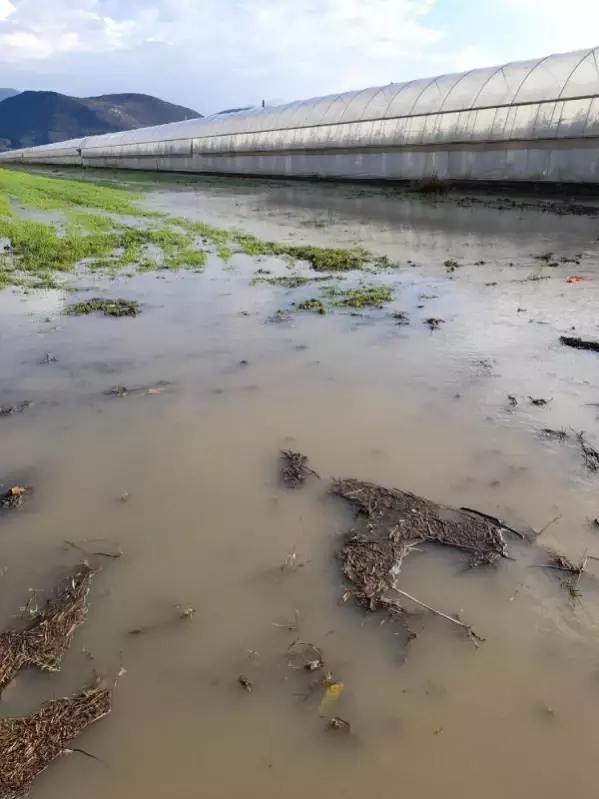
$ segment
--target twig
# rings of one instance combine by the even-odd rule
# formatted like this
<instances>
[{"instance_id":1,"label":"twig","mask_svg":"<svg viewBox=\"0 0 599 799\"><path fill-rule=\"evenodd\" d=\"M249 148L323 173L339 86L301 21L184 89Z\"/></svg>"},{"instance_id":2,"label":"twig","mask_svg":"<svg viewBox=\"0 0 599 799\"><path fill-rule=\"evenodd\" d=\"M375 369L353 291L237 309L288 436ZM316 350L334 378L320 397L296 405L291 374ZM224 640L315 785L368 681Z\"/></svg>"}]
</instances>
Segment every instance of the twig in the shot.
<instances>
[{"instance_id":1,"label":"twig","mask_svg":"<svg viewBox=\"0 0 599 799\"><path fill-rule=\"evenodd\" d=\"M483 642L485 639L477 635L470 626L453 617L446 614L434 608L395 586L391 586L393 590L417 604L423 607L434 614L439 616L454 624L459 626L464 629L473 640L475 645L479 642Z\"/></svg>"},{"instance_id":2,"label":"twig","mask_svg":"<svg viewBox=\"0 0 599 799\"><path fill-rule=\"evenodd\" d=\"M91 552L83 548L77 544L69 540L65 540L64 543L69 546L75 549L88 556L99 556L117 559L123 556L123 551L119 548L115 553L101 552Z\"/></svg>"},{"instance_id":3,"label":"twig","mask_svg":"<svg viewBox=\"0 0 599 799\"><path fill-rule=\"evenodd\" d=\"M486 519L489 521L493 522L505 530L514 534L522 540L526 540L526 536L520 532L509 526L505 522L498 518L483 512L467 507L461 507L460 510L464 512L471 513Z\"/></svg>"},{"instance_id":4,"label":"twig","mask_svg":"<svg viewBox=\"0 0 599 799\"><path fill-rule=\"evenodd\" d=\"M542 535L547 529L562 518L562 513L560 512L556 517L552 519L543 526L537 533L538 536Z\"/></svg>"},{"instance_id":5,"label":"twig","mask_svg":"<svg viewBox=\"0 0 599 799\"><path fill-rule=\"evenodd\" d=\"M72 747L63 751L66 753L78 753L83 755L89 758L97 761L103 763L101 759L94 755L80 748L74 748Z\"/></svg>"},{"instance_id":6,"label":"twig","mask_svg":"<svg viewBox=\"0 0 599 799\"><path fill-rule=\"evenodd\" d=\"M430 606L399 588L393 586L393 590L433 613L440 616L453 623L463 628L468 629L468 626L456 619Z\"/></svg>"}]
</instances>

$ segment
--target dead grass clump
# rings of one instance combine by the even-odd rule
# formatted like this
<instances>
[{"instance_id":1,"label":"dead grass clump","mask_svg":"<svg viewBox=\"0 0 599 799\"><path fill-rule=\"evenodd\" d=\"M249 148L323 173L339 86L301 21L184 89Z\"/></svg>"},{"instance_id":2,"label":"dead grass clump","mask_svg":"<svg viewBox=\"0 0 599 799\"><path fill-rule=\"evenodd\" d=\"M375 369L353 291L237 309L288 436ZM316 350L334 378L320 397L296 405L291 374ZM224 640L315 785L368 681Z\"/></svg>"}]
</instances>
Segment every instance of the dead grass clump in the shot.
<instances>
[{"instance_id":1,"label":"dead grass clump","mask_svg":"<svg viewBox=\"0 0 599 799\"><path fill-rule=\"evenodd\" d=\"M308 457L298 452L287 450L281 452L281 456L283 463L280 472L280 478L283 485L289 488L295 489L300 487L304 484L306 479L311 475L320 477L315 471L308 467Z\"/></svg>"},{"instance_id":2,"label":"dead grass clump","mask_svg":"<svg viewBox=\"0 0 599 799\"><path fill-rule=\"evenodd\" d=\"M331 489L332 493L349 501L369 518L370 537L378 544L377 564L383 565L395 560L399 551L416 543L427 541L455 547L470 552L475 563L491 563L499 557L506 557L507 551L502 532L505 528L489 517L440 505L407 492L382 487L375 484L350 479L335 481Z\"/></svg>"},{"instance_id":3,"label":"dead grass clump","mask_svg":"<svg viewBox=\"0 0 599 799\"><path fill-rule=\"evenodd\" d=\"M106 688L98 686L73 696L47 702L37 713L20 718L5 718L0 720L0 799L18 799L27 795L35 778L60 756L73 752L68 747L88 726L107 715L111 710L112 691Z\"/></svg>"},{"instance_id":4,"label":"dead grass clump","mask_svg":"<svg viewBox=\"0 0 599 799\"><path fill-rule=\"evenodd\" d=\"M29 487L21 486L13 486L0 496L0 508L13 510L21 508L25 498L30 491Z\"/></svg>"},{"instance_id":5,"label":"dead grass clump","mask_svg":"<svg viewBox=\"0 0 599 799\"><path fill-rule=\"evenodd\" d=\"M344 601L352 597L371 612L385 611L405 622L405 608L394 595L398 595L462 628L476 647L483 639L456 616L449 615L420 600L398 587L397 582L404 559L417 544L425 542L438 543L470 552L472 565L491 563L499 557L507 557L501 522L477 512L443 506L409 493L353 479L335 481L331 489L332 493L349 501L367 518L365 531L347 538L339 554L345 575L353 586L344 596Z\"/></svg>"},{"instance_id":6,"label":"dead grass clump","mask_svg":"<svg viewBox=\"0 0 599 799\"><path fill-rule=\"evenodd\" d=\"M73 575L32 619L24 629L6 631L0 635L0 694L22 668L26 666L33 666L39 669L49 671L57 671L64 655L68 648L75 630L82 622L86 613L86 600L92 578L95 572L88 564L80 565Z\"/></svg>"}]
</instances>

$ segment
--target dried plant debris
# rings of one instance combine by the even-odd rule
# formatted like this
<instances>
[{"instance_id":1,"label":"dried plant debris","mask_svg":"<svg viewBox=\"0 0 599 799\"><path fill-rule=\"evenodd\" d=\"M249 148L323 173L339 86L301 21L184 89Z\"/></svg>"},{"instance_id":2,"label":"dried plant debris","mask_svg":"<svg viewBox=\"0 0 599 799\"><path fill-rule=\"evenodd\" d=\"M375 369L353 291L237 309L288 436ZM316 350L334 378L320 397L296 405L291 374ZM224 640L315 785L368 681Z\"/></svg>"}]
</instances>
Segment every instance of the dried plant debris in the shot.
<instances>
[{"instance_id":1,"label":"dried plant debris","mask_svg":"<svg viewBox=\"0 0 599 799\"><path fill-rule=\"evenodd\" d=\"M395 321L396 325L401 326L407 326L410 324L409 317L405 312L396 312L392 314L392 317Z\"/></svg>"},{"instance_id":2,"label":"dried plant debris","mask_svg":"<svg viewBox=\"0 0 599 799\"><path fill-rule=\"evenodd\" d=\"M599 341L591 340L585 340L579 337L561 336L560 339L561 344L577 349L593 351L594 352L599 352Z\"/></svg>"},{"instance_id":3,"label":"dried plant debris","mask_svg":"<svg viewBox=\"0 0 599 799\"><path fill-rule=\"evenodd\" d=\"M535 398L529 395L529 400L530 404L538 407L542 407L546 406L552 402L553 398L548 400L544 398Z\"/></svg>"},{"instance_id":4,"label":"dried plant debris","mask_svg":"<svg viewBox=\"0 0 599 799\"><path fill-rule=\"evenodd\" d=\"M88 315L92 313L100 312L109 317L135 317L140 311L139 304L135 301L120 299L93 298L86 301L73 304L69 306L65 309L65 313L72 316L81 315Z\"/></svg>"},{"instance_id":5,"label":"dried plant debris","mask_svg":"<svg viewBox=\"0 0 599 799\"><path fill-rule=\"evenodd\" d=\"M82 623L86 614L86 600L92 578L96 572L88 565L83 563L75 572L46 603L45 607L35 613L25 628L6 631L0 635L0 695L22 667L31 666L48 671L57 671L68 648L77 626Z\"/></svg>"},{"instance_id":6,"label":"dried plant debris","mask_svg":"<svg viewBox=\"0 0 599 799\"><path fill-rule=\"evenodd\" d=\"M288 647L289 659L289 665L296 670L305 670L311 672L319 671L324 668L324 661L322 651L314 645L310 643L299 641L295 641Z\"/></svg>"},{"instance_id":7,"label":"dried plant debris","mask_svg":"<svg viewBox=\"0 0 599 799\"><path fill-rule=\"evenodd\" d=\"M585 465L589 471L596 472L599 470L599 453L588 441L585 437L583 432L581 432L576 434L577 439L581 449L581 451Z\"/></svg>"},{"instance_id":8,"label":"dried plant debris","mask_svg":"<svg viewBox=\"0 0 599 799\"><path fill-rule=\"evenodd\" d=\"M477 563L490 563L501 557L507 557L507 547L502 533L507 527L485 514L440 505L407 492L353 479L335 481L330 492L347 500L369 519L368 529L380 547L378 552L394 562L399 551L424 541L432 542L454 547L470 552Z\"/></svg>"},{"instance_id":9,"label":"dried plant debris","mask_svg":"<svg viewBox=\"0 0 599 799\"><path fill-rule=\"evenodd\" d=\"M123 385L114 386L104 391L104 395L122 398L127 396L134 395L154 396L163 394L167 388L173 385L170 381L160 380L153 384L129 388Z\"/></svg>"},{"instance_id":10,"label":"dried plant debris","mask_svg":"<svg viewBox=\"0 0 599 799\"><path fill-rule=\"evenodd\" d=\"M194 607L187 607L180 605L175 605L172 611L164 618L153 623L129 630L128 634L131 636L140 636L148 633L166 629L183 621L191 621L196 611Z\"/></svg>"},{"instance_id":11,"label":"dried plant debris","mask_svg":"<svg viewBox=\"0 0 599 799\"><path fill-rule=\"evenodd\" d=\"M351 733L351 724L347 721L339 717L330 717L323 716L327 721L327 728L331 730L344 732L348 734Z\"/></svg>"},{"instance_id":12,"label":"dried plant debris","mask_svg":"<svg viewBox=\"0 0 599 799\"><path fill-rule=\"evenodd\" d=\"M32 407L33 403L29 401L24 401L16 405L4 405L0 406L0 418L10 416L21 413L28 409Z\"/></svg>"},{"instance_id":13,"label":"dried plant debris","mask_svg":"<svg viewBox=\"0 0 599 799\"><path fill-rule=\"evenodd\" d=\"M70 744L90 725L106 716L111 711L112 691L104 687L97 686L73 696L54 700L44 704L37 713L20 718L0 718L0 799L20 799L28 794L36 777L60 756L76 751L69 748Z\"/></svg>"},{"instance_id":14,"label":"dried plant debris","mask_svg":"<svg viewBox=\"0 0 599 799\"><path fill-rule=\"evenodd\" d=\"M546 437L550 439L554 439L562 442L568 438L568 432L564 429L542 428L541 433Z\"/></svg>"},{"instance_id":15,"label":"dried plant debris","mask_svg":"<svg viewBox=\"0 0 599 799\"><path fill-rule=\"evenodd\" d=\"M563 588L567 590L570 595L573 599L579 599L581 595L580 582L582 577L585 572L589 560L598 560L598 558L584 555L579 562L573 562L565 556L557 553L549 552L549 563L543 565L543 568L555 570L559 572L566 573L568 576L562 583Z\"/></svg>"},{"instance_id":16,"label":"dried plant debris","mask_svg":"<svg viewBox=\"0 0 599 799\"><path fill-rule=\"evenodd\" d=\"M432 331L439 329L441 324L445 323L445 320L440 318L430 317L423 321L429 328Z\"/></svg>"},{"instance_id":17,"label":"dried plant debris","mask_svg":"<svg viewBox=\"0 0 599 799\"><path fill-rule=\"evenodd\" d=\"M283 463L280 472L280 479L282 484L288 488L296 489L302 486L308 477L312 475L320 479L318 474L308 466L308 458L303 454L289 450L281 451L281 456Z\"/></svg>"},{"instance_id":18,"label":"dried plant debris","mask_svg":"<svg viewBox=\"0 0 599 799\"><path fill-rule=\"evenodd\" d=\"M503 533L507 528L500 521L479 512L442 506L410 493L352 479L335 481L330 492L351 502L367 520L364 531L348 536L339 554L345 575L353 586L344 596L344 601L352 597L371 612L383 610L400 617L406 613L402 604L388 593L393 592L462 628L476 645L483 640L459 619L434 608L397 587L397 580L405 557L420 543L429 542L453 547L470 552L472 566L493 562L500 557L508 557Z\"/></svg>"},{"instance_id":19,"label":"dried plant debris","mask_svg":"<svg viewBox=\"0 0 599 799\"><path fill-rule=\"evenodd\" d=\"M7 491L0 495L0 508L8 510L15 510L21 508L27 495L32 491L30 487L16 485L9 488Z\"/></svg>"}]
</instances>

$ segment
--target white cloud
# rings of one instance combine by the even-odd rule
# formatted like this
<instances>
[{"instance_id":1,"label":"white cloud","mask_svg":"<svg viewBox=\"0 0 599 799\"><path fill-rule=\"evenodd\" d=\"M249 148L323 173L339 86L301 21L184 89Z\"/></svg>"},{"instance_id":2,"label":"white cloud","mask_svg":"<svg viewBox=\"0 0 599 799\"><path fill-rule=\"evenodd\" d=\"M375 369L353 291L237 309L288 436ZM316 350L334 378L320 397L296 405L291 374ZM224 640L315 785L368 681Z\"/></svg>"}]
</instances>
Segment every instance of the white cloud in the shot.
<instances>
[{"instance_id":1,"label":"white cloud","mask_svg":"<svg viewBox=\"0 0 599 799\"><path fill-rule=\"evenodd\" d=\"M289 99L399 80L410 65L418 63L424 53L443 38L443 33L430 25L427 19L437 0L156 0L152 3L134 0L119 5L118 0L11 0L0 0L0 65L10 66L15 77L34 87L52 81L64 92L70 79L73 92L86 93L124 89L166 94L162 87L170 86L167 97L201 105L203 110L279 96Z\"/></svg>"},{"instance_id":2,"label":"white cloud","mask_svg":"<svg viewBox=\"0 0 599 799\"><path fill-rule=\"evenodd\" d=\"M492 0L499 13L512 15L518 31L526 31L527 36L541 43L541 51L528 53L530 57L541 56L557 51L566 51L597 46L597 31L599 27L599 2L592 0Z\"/></svg>"},{"instance_id":3,"label":"white cloud","mask_svg":"<svg viewBox=\"0 0 599 799\"><path fill-rule=\"evenodd\" d=\"M15 8L9 0L0 0L0 21L7 19L15 10Z\"/></svg>"}]
</instances>

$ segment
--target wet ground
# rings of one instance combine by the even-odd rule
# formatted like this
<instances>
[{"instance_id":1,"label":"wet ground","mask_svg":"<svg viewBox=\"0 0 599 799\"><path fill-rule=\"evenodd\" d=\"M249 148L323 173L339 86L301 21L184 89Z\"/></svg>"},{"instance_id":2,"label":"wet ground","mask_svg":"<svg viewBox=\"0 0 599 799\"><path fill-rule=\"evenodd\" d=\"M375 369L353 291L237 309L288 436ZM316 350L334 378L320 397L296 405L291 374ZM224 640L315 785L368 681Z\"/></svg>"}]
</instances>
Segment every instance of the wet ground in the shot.
<instances>
[{"instance_id":1,"label":"wet ground","mask_svg":"<svg viewBox=\"0 0 599 799\"><path fill-rule=\"evenodd\" d=\"M218 799L240 794L270 798L339 795L354 799L369 793L426 797L594 796L598 776L599 651L599 563L589 562L575 598L561 588L562 573L540 568L554 549L576 561L599 552L599 533L589 521L599 515L599 475L586 470L573 429L598 446L599 356L560 346L562 333L598 339L598 220L405 198L378 191L329 186L209 183L199 188L161 182L145 201L148 207L281 241L346 246L358 243L398 265L373 279L395 288L395 301L383 309L320 315L293 312L287 322L269 322L275 312L319 293L316 285L292 290L249 282L258 268L289 274L281 261L235 255L228 267L212 257L204 274L147 273L134 278L81 275L77 293L0 291L0 405L33 402L23 412L0 419L0 482L36 488L23 509L0 516L2 622L82 556L64 540L97 549L118 541L124 557L106 561L91 590L90 610L59 675L24 673L4 695L2 713L19 715L88 684L95 672L114 676L123 665L112 713L77 742L100 761L75 754L40 776L32 795L40 799L68 796L184 799L195 794ZM406 602L415 639L407 647L395 628L340 600L346 587L335 556L342 532L354 524L351 509L326 494L331 477L355 477L401 488L450 505L476 507L521 529L544 530L533 546L507 535L511 560L476 570L457 552L424 547L404 562L401 587L429 605L459 616L487 640L477 649L448 622ZM309 693L314 675L289 665L288 646L298 639L316 644L344 693L334 702L320 707L323 687ZM105 294L140 302L138 318L66 317L64 304ZM279 486L277 452L288 448L306 453L319 476L297 492ZM131 637L128 631L178 616L178 608L196 608L194 618ZM350 721L351 735L328 729L325 715ZM158 388L116 396L105 393L115 386ZM549 427L569 433L563 443L541 433ZM280 570L293 552L301 569ZM432 332L424 321L430 317L445 320ZM535 258L551 250L555 267ZM249 693L237 681L242 674L254 686ZM531 404L529 397L551 400L545 407ZM406 313L409 324L397 325L398 312Z\"/></svg>"}]
</instances>

